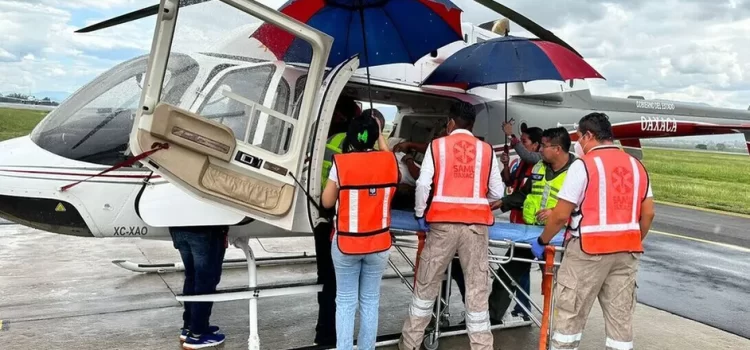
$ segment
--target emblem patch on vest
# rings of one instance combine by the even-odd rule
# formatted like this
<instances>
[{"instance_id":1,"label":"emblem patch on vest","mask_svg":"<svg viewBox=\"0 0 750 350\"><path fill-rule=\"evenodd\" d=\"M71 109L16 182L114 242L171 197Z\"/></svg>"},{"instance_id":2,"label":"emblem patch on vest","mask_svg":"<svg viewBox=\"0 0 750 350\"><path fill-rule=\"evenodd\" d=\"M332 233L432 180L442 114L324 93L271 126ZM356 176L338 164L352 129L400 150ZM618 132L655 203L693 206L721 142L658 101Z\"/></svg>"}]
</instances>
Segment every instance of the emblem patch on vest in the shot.
<instances>
[{"instance_id":1,"label":"emblem patch on vest","mask_svg":"<svg viewBox=\"0 0 750 350\"><path fill-rule=\"evenodd\" d=\"M475 145L465 141L458 141L453 148L453 155L457 163L453 167L454 177L459 178L474 178L474 171L475 167L473 163L475 159L477 151Z\"/></svg>"},{"instance_id":2,"label":"emblem patch on vest","mask_svg":"<svg viewBox=\"0 0 750 350\"><path fill-rule=\"evenodd\" d=\"M535 173L531 175L532 180L537 181L541 181L543 177L543 175L541 174L537 174Z\"/></svg>"},{"instance_id":3,"label":"emblem patch on vest","mask_svg":"<svg viewBox=\"0 0 750 350\"><path fill-rule=\"evenodd\" d=\"M633 206L631 196L634 185L634 180L632 174L623 167L616 167L610 175L610 180L612 184L612 187L616 193L611 195L612 197L615 210L631 211Z\"/></svg>"},{"instance_id":4,"label":"emblem patch on vest","mask_svg":"<svg viewBox=\"0 0 750 350\"><path fill-rule=\"evenodd\" d=\"M368 191L369 196L376 196L376 189L374 188L370 188Z\"/></svg>"}]
</instances>

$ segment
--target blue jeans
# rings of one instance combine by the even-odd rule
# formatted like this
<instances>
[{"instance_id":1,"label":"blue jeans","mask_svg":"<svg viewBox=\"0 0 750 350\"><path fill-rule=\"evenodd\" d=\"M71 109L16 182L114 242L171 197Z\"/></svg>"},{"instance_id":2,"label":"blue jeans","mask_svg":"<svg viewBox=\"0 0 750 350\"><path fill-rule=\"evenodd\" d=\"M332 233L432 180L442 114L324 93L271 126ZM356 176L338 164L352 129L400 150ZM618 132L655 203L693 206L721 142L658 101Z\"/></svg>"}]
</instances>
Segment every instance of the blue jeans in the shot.
<instances>
[{"instance_id":1,"label":"blue jeans","mask_svg":"<svg viewBox=\"0 0 750 350\"><path fill-rule=\"evenodd\" d=\"M388 261L389 251L379 253L360 255L346 255L340 251L337 242L337 236L334 236L331 253L336 275L336 318L337 350L347 350L353 348L353 338L355 315L358 304L360 313L360 327L357 341L358 349L363 350L374 350L378 328L378 323L380 288L383 273Z\"/></svg>"},{"instance_id":2,"label":"blue jeans","mask_svg":"<svg viewBox=\"0 0 750 350\"><path fill-rule=\"evenodd\" d=\"M174 227L170 229L174 247L179 250L185 269L185 278L183 288L183 295L207 294L214 293L220 281L222 270L222 265L226 249L226 234L229 228L225 226L208 226L204 227ZM189 329L192 334L205 334L208 330L210 317L213 304L212 302L184 302L183 328Z\"/></svg>"}]
</instances>

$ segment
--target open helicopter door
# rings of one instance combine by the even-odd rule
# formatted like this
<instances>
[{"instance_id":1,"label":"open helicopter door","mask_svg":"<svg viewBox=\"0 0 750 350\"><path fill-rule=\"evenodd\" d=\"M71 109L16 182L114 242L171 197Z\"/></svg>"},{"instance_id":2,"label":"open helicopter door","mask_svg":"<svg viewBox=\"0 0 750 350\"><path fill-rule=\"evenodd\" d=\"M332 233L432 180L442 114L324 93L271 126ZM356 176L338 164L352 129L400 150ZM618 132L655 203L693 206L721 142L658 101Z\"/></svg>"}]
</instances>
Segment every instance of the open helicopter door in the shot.
<instances>
[{"instance_id":1,"label":"open helicopter door","mask_svg":"<svg viewBox=\"0 0 750 350\"><path fill-rule=\"evenodd\" d=\"M330 70L323 84L323 88L318 91L317 96L318 105L317 114L318 120L314 124L313 136L310 143L311 153L302 171L306 173L308 194L315 197L308 200L308 215L311 221L310 226L315 227L321 220L320 213L314 203L320 203L320 194L322 194L320 167L324 159L327 140L327 135L336 103L346 84L359 66L360 60L356 55Z\"/></svg>"},{"instance_id":2,"label":"open helicopter door","mask_svg":"<svg viewBox=\"0 0 750 350\"><path fill-rule=\"evenodd\" d=\"M268 118L276 118L291 125L293 129L288 150L281 154L266 149L249 139L247 133L236 135L233 128L204 116L204 112L194 113L160 101L161 90L166 65L170 55L178 8L178 0L162 0L160 6L141 103L130 137L130 147L133 155L143 157L143 163L174 185L203 200L212 202L252 218L286 230L292 230L297 197L305 194L298 189L294 177L299 179L305 151L304 147L315 113L316 91L320 89L332 41L329 36L253 0L220 0L225 3L254 17L283 29L311 45L312 55L298 119L293 118L263 105L266 98L258 100L227 88L220 91L222 97L244 105L250 116L255 116L257 111ZM265 63L266 68L283 68L283 63ZM273 71L267 84L275 89L269 80L279 79ZM248 130L237 129L238 133Z\"/></svg>"},{"instance_id":3,"label":"open helicopter door","mask_svg":"<svg viewBox=\"0 0 750 350\"><path fill-rule=\"evenodd\" d=\"M212 119L230 127L238 141L256 144L261 142L253 142L253 135L262 139L268 123L268 115L258 109L239 101L236 95L248 97L266 106L273 106L276 97L276 93L286 67L282 61L244 64L222 70L208 82L199 96L193 103L190 109L205 118ZM148 224L155 227L221 225L235 225L245 220L245 215L195 198L181 189L168 183L143 187L137 203L139 216ZM268 84L261 89L253 77L262 75ZM251 130L252 125L257 127Z\"/></svg>"}]
</instances>

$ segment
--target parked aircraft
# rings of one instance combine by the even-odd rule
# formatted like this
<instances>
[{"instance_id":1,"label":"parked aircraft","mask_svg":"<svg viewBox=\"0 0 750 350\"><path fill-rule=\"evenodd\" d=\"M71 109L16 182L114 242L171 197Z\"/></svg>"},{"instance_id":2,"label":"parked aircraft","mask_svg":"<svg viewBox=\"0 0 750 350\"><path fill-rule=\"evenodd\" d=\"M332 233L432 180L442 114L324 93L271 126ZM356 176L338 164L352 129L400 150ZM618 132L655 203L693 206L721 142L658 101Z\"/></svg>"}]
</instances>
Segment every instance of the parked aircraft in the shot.
<instances>
[{"instance_id":1,"label":"parked aircraft","mask_svg":"<svg viewBox=\"0 0 750 350\"><path fill-rule=\"evenodd\" d=\"M329 71L314 62L310 67L278 61L251 37L259 22L237 30L214 52L179 53L170 51L169 40L159 41L170 19L162 13L150 56L137 57L117 65L77 91L48 116L27 136L0 143L0 216L48 232L88 237L140 237L146 239L168 239L168 226L215 224L232 224L231 235L249 237L282 237L308 235L319 214L302 191L297 190L299 180L314 198L320 195L317 167L321 164L326 135L333 104L341 94L363 101L368 99L366 79L357 69L357 57ZM559 85L560 90L544 93L526 92L522 83L509 84L508 119L514 119L517 134L523 125L546 128L563 125L571 128L582 115L594 110L607 112L613 122L616 138L637 154L640 148L639 139L742 132L750 136L750 112L632 96L625 98L593 96L583 81L571 81ZM490 30L495 21L477 25L463 23L464 41L452 43L414 64L370 68L373 102L396 105L399 109L391 136L426 142L444 121L444 112L451 101L462 100L474 104L479 112L475 133L502 151L505 140L501 131L504 113L504 86L478 87L467 92L448 88L420 86L420 82L442 61L463 46L498 36ZM527 18L491 0L476 1L519 24L541 38L572 47ZM150 155L143 164L138 162L96 177L98 172L131 158L129 148L137 154L148 151L154 142L170 142L173 148ZM157 13L157 5L82 29L85 33ZM319 35L315 30L281 15L279 21L290 27ZM225 1L244 11L250 2L238 1ZM186 120L178 136L170 130ZM322 47L315 58L325 59L326 47ZM180 8L205 1L182 1ZM248 80L264 88L249 90ZM66 190L60 189L76 181L84 181ZM163 7L177 6L175 1L165 1ZM310 151L312 166L304 165Z\"/></svg>"},{"instance_id":2,"label":"parked aircraft","mask_svg":"<svg viewBox=\"0 0 750 350\"><path fill-rule=\"evenodd\" d=\"M474 133L502 152L505 140L501 130L505 112L504 86L478 87L467 92L450 88L420 86L420 82L449 55L466 45L498 36L490 30L494 22L477 25L463 22L464 40L445 46L414 64L371 68L369 85L356 56L331 69L325 67L333 38L254 0L220 0L257 20L233 32L213 51L178 52L171 49L179 8L205 1L161 0L161 4L92 26L99 29L148 15L158 14L150 55L137 57L117 65L78 90L52 112L29 135L0 143L0 216L26 226L60 234L87 237L139 237L145 239L169 239L168 226L230 224L229 236L246 255L249 274L248 288L198 297L207 301L250 299L250 346L257 349L257 297L303 292L300 286L261 288L256 284L256 261L247 241L252 238L309 236L320 215L315 205L321 192L319 171L335 103L342 94L359 100L398 106L391 136L418 142L430 140L445 123L445 112L455 100L474 104L478 112ZM750 112L638 97L620 98L592 96L584 81L569 81L556 87L561 91L531 93L520 83L509 85L508 118L516 120L516 134L524 124L546 128L563 125L573 130L574 123L591 111L605 111L613 122L616 136L624 146L639 149L639 139L646 138L743 132L750 141ZM311 58L308 64L279 61L251 35L259 26L258 20L275 24L310 45ZM475 1L516 23L538 37L570 47L556 36L523 16L491 0ZM136 271L158 271L164 268L119 261L120 266ZM165 268L180 269L177 264Z\"/></svg>"}]
</instances>

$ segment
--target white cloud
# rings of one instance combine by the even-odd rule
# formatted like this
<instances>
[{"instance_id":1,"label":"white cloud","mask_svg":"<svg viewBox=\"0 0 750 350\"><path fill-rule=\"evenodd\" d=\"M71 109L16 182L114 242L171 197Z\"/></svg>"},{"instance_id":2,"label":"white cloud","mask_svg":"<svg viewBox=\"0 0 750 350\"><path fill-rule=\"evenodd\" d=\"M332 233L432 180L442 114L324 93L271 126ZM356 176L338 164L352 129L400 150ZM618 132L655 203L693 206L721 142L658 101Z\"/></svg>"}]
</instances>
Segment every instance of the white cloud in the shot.
<instances>
[{"instance_id":1,"label":"white cloud","mask_svg":"<svg viewBox=\"0 0 750 350\"><path fill-rule=\"evenodd\" d=\"M750 34L750 0L672 0L656 1L634 0L582 0L544 1L508 0L503 3L552 31L579 51L608 80L589 82L593 93L612 96L642 95L648 98L668 98L745 109L750 102L750 50L746 41ZM154 16L92 33L76 35L73 31L83 26L158 3L153 0L8 0L0 2L0 34L0 91L73 91L107 69L122 61L149 50L155 21ZM216 43L235 27L248 23L252 20L223 3L213 1L181 9L175 45L179 49L204 49ZM463 20L478 24L500 17L471 0L454 0L464 11ZM511 24L511 34L530 35L515 24ZM265 0L265 4L277 8L285 0Z\"/></svg>"}]
</instances>

